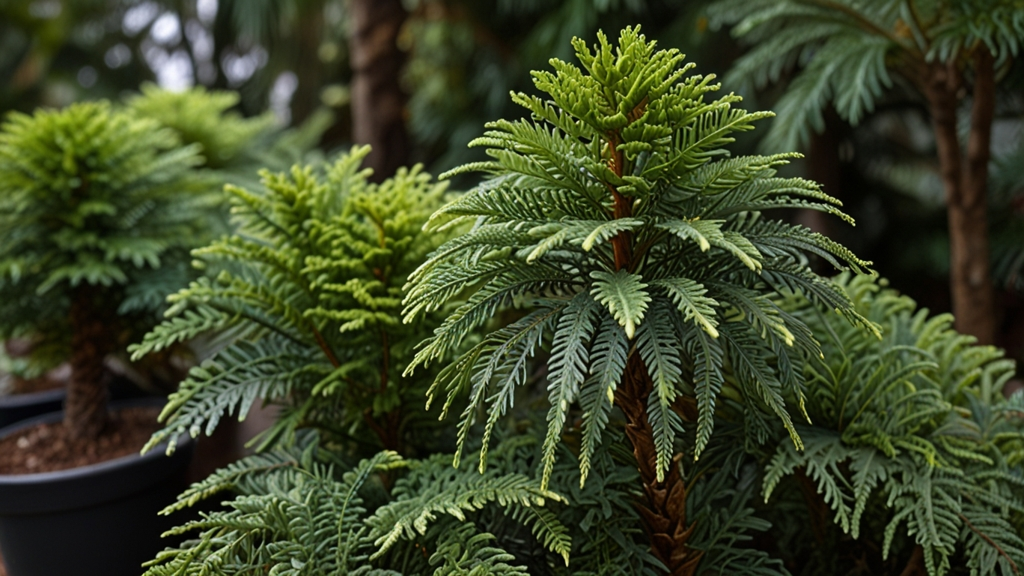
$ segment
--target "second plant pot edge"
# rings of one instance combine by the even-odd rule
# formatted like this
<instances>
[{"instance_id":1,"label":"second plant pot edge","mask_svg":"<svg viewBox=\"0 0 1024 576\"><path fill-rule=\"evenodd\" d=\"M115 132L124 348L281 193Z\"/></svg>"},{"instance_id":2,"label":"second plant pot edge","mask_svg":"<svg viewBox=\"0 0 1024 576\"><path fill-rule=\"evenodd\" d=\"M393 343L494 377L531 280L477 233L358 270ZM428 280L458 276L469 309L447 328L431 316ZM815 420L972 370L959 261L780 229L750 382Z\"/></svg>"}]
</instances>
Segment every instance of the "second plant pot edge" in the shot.
<instances>
[{"instance_id":1,"label":"second plant pot edge","mask_svg":"<svg viewBox=\"0 0 1024 576\"><path fill-rule=\"evenodd\" d=\"M144 454L132 454L93 464L59 471L13 475L0 475L0 515L30 513L89 506L124 497L127 493L141 491L163 479L170 470L180 467L191 458L195 441L185 433L178 438L174 453L166 456L167 443L162 443ZM39 424L60 421L64 411L57 411L25 419L0 429L0 439ZM166 397L154 397L131 400L116 401L111 404L111 410L139 407L161 408L166 402ZM59 484L76 484L76 490L55 490ZM42 492L48 494L45 504L40 505L35 495ZM134 479L129 483L123 478L130 473Z\"/></svg>"}]
</instances>

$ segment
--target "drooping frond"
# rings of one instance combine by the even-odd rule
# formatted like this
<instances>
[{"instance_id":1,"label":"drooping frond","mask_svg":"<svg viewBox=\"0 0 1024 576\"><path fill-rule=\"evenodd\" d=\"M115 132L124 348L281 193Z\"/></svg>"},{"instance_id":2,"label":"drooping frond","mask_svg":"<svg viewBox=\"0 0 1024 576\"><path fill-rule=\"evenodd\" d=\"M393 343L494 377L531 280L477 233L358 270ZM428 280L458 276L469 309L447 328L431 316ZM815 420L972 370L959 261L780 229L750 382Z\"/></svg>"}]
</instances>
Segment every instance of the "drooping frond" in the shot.
<instances>
[{"instance_id":1,"label":"drooping frond","mask_svg":"<svg viewBox=\"0 0 1024 576\"><path fill-rule=\"evenodd\" d=\"M841 530L855 538L872 539L886 557L900 541L920 545L924 565L931 576L949 573L953 559L963 554L973 574L1017 574L1024 563L1024 539L1008 523L1024 509L1020 438L1023 422L1002 397L1001 387L1015 369L994 347L973 346L973 339L955 333L948 315L928 316L928 310L917 310L915 302L868 278L841 276L837 283L854 302L859 313L882 328L880 340L808 305L805 299L789 298L782 306L803 318L822 343L822 358L805 358L808 389L806 408L814 425L797 427L806 449L799 451L789 444L779 445L767 466L763 484L765 499L787 489L787 477L802 476L813 486ZM862 526L867 518L877 525L884 518L882 535L867 533Z\"/></svg>"},{"instance_id":2,"label":"drooping frond","mask_svg":"<svg viewBox=\"0 0 1024 576\"><path fill-rule=\"evenodd\" d=\"M893 72L921 86L921 69L935 62L954 63L982 45L1000 62L1017 55L1024 35L1024 21L1018 4L1012 0L963 1L959 0L939 0L926 2L835 0L718 0L708 8L713 26L730 25L734 34L751 45L751 49L737 60L726 78L727 82L759 88L781 81L784 73L799 67L775 109L779 115L765 141L766 148L796 149L807 143L810 130L824 131L824 110L830 106L844 119L855 125L873 110L886 91L894 86Z\"/></svg>"}]
</instances>

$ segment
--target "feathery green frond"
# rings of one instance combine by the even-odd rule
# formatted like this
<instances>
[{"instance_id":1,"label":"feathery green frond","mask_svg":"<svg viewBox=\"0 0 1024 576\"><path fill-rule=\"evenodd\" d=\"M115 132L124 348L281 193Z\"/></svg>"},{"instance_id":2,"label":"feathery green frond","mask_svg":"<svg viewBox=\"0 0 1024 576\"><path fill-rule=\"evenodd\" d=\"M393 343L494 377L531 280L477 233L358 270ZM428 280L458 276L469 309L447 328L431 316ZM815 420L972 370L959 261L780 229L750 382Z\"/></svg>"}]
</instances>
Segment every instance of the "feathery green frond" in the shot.
<instances>
[{"instance_id":1,"label":"feathery green frond","mask_svg":"<svg viewBox=\"0 0 1024 576\"><path fill-rule=\"evenodd\" d=\"M1023 536L1009 527L1010 515L1024 510L1019 440L1024 422L1008 413L1000 387L1015 370L994 347L973 346L973 340L953 332L948 314L931 317L908 298L868 278L841 276L836 282L855 303L857 313L882 327L881 340L854 328L834 315L821 314L799 298L788 298L782 305L804 319L822 342L822 358L806 357L808 389L806 408L815 426L797 427L806 447L801 453L786 443L775 449L762 483L766 499L785 488L785 478L802 473L811 481L841 530L859 539L876 537L861 529L866 517L876 523L885 518L880 546L884 558L901 541L921 546L924 565L931 576L949 573L953 560L963 554L973 574L1017 574L1024 548Z\"/></svg>"},{"instance_id":2,"label":"feathery green frond","mask_svg":"<svg viewBox=\"0 0 1024 576\"><path fill-rule=\"evenodd\" d=\"M676 454L673 442L683 428L678 406L698 396L697 456L710 439L717 395L723 390L725 370L741 370L740 383L753 411L769 410L794 433L786 402L801 400L801 379L787 349L818 349L802 320L778 310L770 299L780 291L813 291L815 300L861 323L846 296L808 268L806 256L818 257L841 269L865 270L869 265L835 242L801 228L762 219L758 210L785 207L812 208L849 219L815 182L775 175L794 154L731 158L725 146L770 113L746 112L734 93L712 98L719 87L710 76L694 75L677 50L659 50L634 28L625 28L616 47L600 32L593 48L577 38L573 43L579 65L551 59L551 70L534 72L534 82L543 97L514 94L513 99L532 113L528 119L494 121L472 145L484 148L493 161L465 166L449 174L479 171L488 175L479 185L433 214L428 230L472 222L471 231L442 245L410 277L404 320L413 320L459 296L468 298L423 344L408 371L448 354L507 307L550 310L554 329L542 342L553 352L548 364L550 408L543 477L553 465L554 449L574 400L582 405L581 479L585 479L613 403L625 402L621 384L632 377L646 382L628 389L648 404L630 412L647 421L657 438L651 467L661 479ZM491 404L484 436L488 441L495 414L505 414L513 399L501 371L516 364L512 347L499 344L508 336L485 336L484 341L443 369L432 391L445 389L449 400L469 390L471 407L463 413L458 442L465 443L477 409ZM589 297L600 306L600 318L578 325L577 307L553 305ZM625 366L631 355L640 354L643 367L633 375ZM495 377L505 388L489 389ZM728 343L721 332L729 324Z\"/></svg>"},{"instance_id":3,"label":"feathery green frond","mask_svg":"<svg viewBox=\"0 0 1024 576\"><path fill-rule=\"evenodd\" d=\"M429 319L403 325L399 315L405 279L448 235L421 231L429 215L441 205L445 186L434 183L419 167L401 171L381 184L370 184L359 164L370 150L359 146L320 172L312 167L294 167L288 174L263 173L264 190L251 191L236 187L227 188L237 232L192 253L207 275L169 298L171 306L166 320L130 350L137 357L204 334L220 335L222 349L191 372L161 414L166 426L150 444L182 434L211 433L223 415L235 413L243 419L255 401L285 405L289 412L263 443L287 441L298 427L315 427L341 441L354 440L399 450L407 440L404 427L415 421L404 417L417 414L425 385L424 380L401 375L412 357L412 344L426 336ZM352 426L370 420L370 430Z\"/></svg>"},{"instance_id":4,"label":"feathery green frond","mask_svg":"<svg viewBox=\"0 0 1024 576\"><path fill-rule=\"evenodd\" d=\"M894 84L891 74L896 73L923 88L922 69L936 62L951 64L963 60L980 45L1001 62L1017 55L1024 37L1024 21L1017 0L938 0L925 2L833 0L719 0L710 5L709 14L713 26L731 25L733 34L751 45L751 49L737 60L725 81L760 88L780 81L784 73L799 67L777 105L778 117L764 143L766 148L796 149L808 143L809 130L824 131L824 110L830 106L845 120L855 125L874 109L876 104Z\"/></svg>"}]
</instances>

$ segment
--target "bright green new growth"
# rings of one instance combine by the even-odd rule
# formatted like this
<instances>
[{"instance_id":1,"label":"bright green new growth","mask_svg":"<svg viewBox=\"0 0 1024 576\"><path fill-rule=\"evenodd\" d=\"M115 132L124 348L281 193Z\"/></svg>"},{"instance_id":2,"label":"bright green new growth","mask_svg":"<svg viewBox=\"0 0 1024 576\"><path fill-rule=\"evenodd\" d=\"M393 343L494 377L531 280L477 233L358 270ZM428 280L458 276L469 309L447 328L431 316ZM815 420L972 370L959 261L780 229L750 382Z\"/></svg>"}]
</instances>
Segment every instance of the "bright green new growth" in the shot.
<instances>
[{"instance_id":1,"label":"bright green new growth","mask_svg":"<svg viewBox=\"0 0 1024 576\"><path fill-rule=\"evenodd\" d=\"M421 231L428 216L442 204L445 185L434 183L418 166L378 185L366 182L369 171L358 168L370 148L357 147L330 166L323 177L309 167L294 167L289 174L263 173L264 193L227 187L237 232L193 253L197 266L208 269L208 275L168 298L172 304L165 321L131 349L134 358L212 332L225 347L191 371L160 416L167 424L146 447L181 434L211 433L223 415L237 411L242 418L256 400L284 405L281 417L263 440L264 447L289 438L298 427L313 426L334 440L360 442L399 451L405 447L404 432L421 412L426 379L401 376L412 355L412 346L428 332L422 322L403 326L399 315L405 277L448 236Z\"/></svg>"},{"instance_id":2,"label":"bright green new growth","mask_svg":"<svg viewBox=\"0 0 1024 576\"><path fill-rule=\"evenodd\" d=\"M188 282L188 267L168 265L187 257L187 250L204 238L210 199L200 181L189 174L202 161L194 147L181 147L174 134L155 123L115 109L107 102L78 103L60 111L39 111L31 116L12 112L0 131L0 338L28 337L37 343L34 351L43 365L68 358L69 312L74 288L87 285L102 287L98 301L89 302L105 315L158 312L166 293Z\"/></svg>"},{"instance_id":3,"label":"bright green new growth","mask_svg":"<svg viewBox=\"0 0 1024 576\"><path fill-rule=\"evenodd\" d=\"M211 168L222 168L233 162L274 126L275 121L273 115L268 113L256 118L244 118L237 112L230 111L239 103L239 96L236 92L222 91L209 92L203 86L180 92L164 90L148 82L141 87L141 95L129 99L127 103L139 116L153 119L175 131L184 142L197 144L205 160L204 164Z\"/></svg>"},{"instance_id":4,"label":"bright green new growth","mask_svg":"<svg viewBox=\"0 0 1024 576\"><path fill-rule=\"evenodd\" d=\"M812 272L804 255L813 254L840 269L862 270L866 264L843 247L804 227L761 218L760 209L809 207L851 220L836 208L840 204L806 179L776 177L775 170L796 154L729 158L724 146L733 141L730 134L753 129L753 122L771 115L732 108L741 98L731 94L705 102L718 87L710 77L691 74L677 50L658 50L635 29L626 28L614 48L601 33L594 52L580 39L573 40L582 69L553 58L554 72L533 72L536 85L550 100L514 93L512 99L531 112L531 119L491 122L484 136L474 141L495 160L467 165L451 173L482 171L493 176L431 217L428 230L442 231L466 221L475 223L471 231L444 244L410 279L404 319L412 321L468 291L468 301L457 308L422 346L409 369L443 359L502 308L515 303L529 311L525 317L490 334L442 370L430 392L431 400L445 389L444 413L461 391L469 391L470 402L462 416L458 446L464 445L479 409L487 407L480 467L495 423L511 407L515 387L525 382L527 361L540 345L550 345L548 432L544 443L543 484L547 483L564 423L574 402L582 407L582 481L625 377L628 357L638 353L653 382L645 410L653 430L658 482L669 468L683 424L677 406L695 400L698 416L694 457L699 456L711 436L717 397L727 388L743 400L749 421L763 423L765 412L780 419L800 447L786 404L802 406L805 394L799 359L821 353L805 324L772 302L776 291L799 293L854 322L868 325L852 308L846 294ZM768 433L763 425L753 431L761 439Z\"/></svg>"},{"instance_id":5,"label":"bright green new growth","mask_svg":"<svg viewBox=\"0 0 1024 576\"><path fill-rule=\"evenodd\" d=\"M1002 398L1002 386L1014 373L1015 365L992 346L973 346L974 338L956 333L951 327L952 316L944 314L929 318L927 309L917 310L914 301L868 279L843 276L838 281L864 316L884 327L884 337L880 340L817 312L805 301L795 298L783 305L806 322L823 341L824 358L806 363L809 390L806 407L815 425L797 427L806 446L802 452L785 443L778 446L765 471L763 486L765 498L782 489L781 481L802 468L834 515L834 523L857 540L864 518L883 519L885 527L881 541L883 557L889 554L896 535L905 524L905 535L923 548L925 565L930 576L940 576L950 570L952 556L962 552L972 575L1017 574L1024 565L1024 542L1018 528L1010 523L1011 514L1024 514L1024 440L1021 435L1021 393L1008 402Z\"/></svg>"}]
</instances>

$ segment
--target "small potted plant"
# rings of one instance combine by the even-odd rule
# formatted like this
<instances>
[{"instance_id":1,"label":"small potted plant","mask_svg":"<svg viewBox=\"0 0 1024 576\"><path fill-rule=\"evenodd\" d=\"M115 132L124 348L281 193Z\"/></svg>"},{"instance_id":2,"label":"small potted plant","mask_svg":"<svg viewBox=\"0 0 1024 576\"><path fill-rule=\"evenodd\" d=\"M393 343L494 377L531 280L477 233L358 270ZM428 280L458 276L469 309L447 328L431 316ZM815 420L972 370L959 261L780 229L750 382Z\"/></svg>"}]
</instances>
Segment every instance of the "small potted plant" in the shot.
<instances>
[{"instance_id":1,"label":"small potted plant","mask_svg":"<svg viewBox=\"0 0 1024 576\"><path fill-rule=\"evenodd\" d=\"M0 433L0 545L12 573L132 573L152 549L147 541L154 537L153 513L175 489L174 474L183 471L189 450L172 461L156 454L141 458L136 454L155 427L154 407L108 411L106 357L125 346L140 325L152 325L158 319L152 294L165 294L188 281L188 250L203 237L209 185L192 170L202 160L193 146L181 146L173 131L102 102L75 104L64 109L11 114L0 130L0 338L29 338L37 351L60 352L71 361L63 416L22 422ZM61 520L90 529L82 530L52 524ZM146 488L158 488L155 503L146 494ZM98 516L83 516L89 506Z\"/></svg>"},{"instance_id":2,"label":"small potted plant","mask_svg":"<svg viewBox=\"0 0 1024 576\"><path fill-rule=\"evenodd\" d=\"M227 183L255 183L258 169L263 166L283 168L314 146L325 125L323 115L317 115L298 129L281 131L270 113L248 119L234 110L240 95L230 91L208 91L201 87L174 93L149 83L141 86L141 93L126 97L125 106L139 117L153 120L175 133L183 145L195 145L200 157L194 169L213 190ZM69 369L66 346L47 346L35 338L8 340L0 351L0 428L32 416L59 410L63 401ZM122 349L108 357L106 362L118 375L111 389L113 399L136 395L142 390L155 393L169 393L183 379L194 360L195 352L186 346L173 346L140 362L129 362ZM167 286L153 285L145 300L135 299L133 306L151 311L163 309L165 294L177 288L191 276L187 260L178 258L174 263L179 275L165 275ZM227 221L208 218L211 229L227 232ZM133 338L153 325L153 318L148 318L133 333ZM211 207L209 215L220 215L222 210ZM219 195L209 195L210 201L218 201Z\"/></svg>"}]
</instances>

